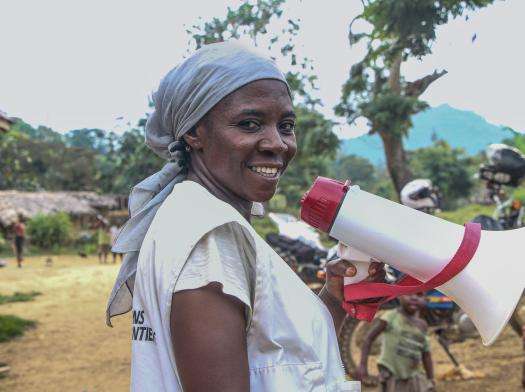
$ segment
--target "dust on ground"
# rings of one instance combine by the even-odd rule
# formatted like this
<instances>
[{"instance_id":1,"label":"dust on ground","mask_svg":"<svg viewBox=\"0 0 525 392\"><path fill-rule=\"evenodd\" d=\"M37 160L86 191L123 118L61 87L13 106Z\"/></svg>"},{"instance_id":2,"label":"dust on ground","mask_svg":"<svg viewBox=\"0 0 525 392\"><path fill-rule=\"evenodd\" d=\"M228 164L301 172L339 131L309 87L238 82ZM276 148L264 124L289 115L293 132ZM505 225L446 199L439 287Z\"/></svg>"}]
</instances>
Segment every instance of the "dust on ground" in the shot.
<instances>
[{"instance_id":1,"label":"dust on ground","mask_svg":"<svg viewBox=\"0 0 525 392\"><path fill-rule=\"evenodd\" d=\"M46 267L46 257L30 257L19 270L12 259L8 260L8 266L0 270L0 291L4 294L10 294L16 291L29 292L34 290L43 293L30 302L13 303L0 305L0 314L12 314L39 322L37 327L26 332L24 336L0 345L0 362L6 362L12 367L8 377L0 380L0 390L16 392L51 391L129 391L130 353L130 333L131 323L129 315L117 317L112 328L106 327L104 316L107 297L119 268L119 264L100 265L96 258L85 258L70 256L52 256L54 266ZM484 372L486 376L481 379L438 382L438 391L484 391L521 391L521 371L524 358L521 341L513 331L508 327L492 347L484 347L479 339L473 339L452 346L452 351L468 369ZM441 347L432 341L434 362L437 374L444 372L451 366ZM374 389L362 388L368 392Z\"/></svg>"}]
</instances>

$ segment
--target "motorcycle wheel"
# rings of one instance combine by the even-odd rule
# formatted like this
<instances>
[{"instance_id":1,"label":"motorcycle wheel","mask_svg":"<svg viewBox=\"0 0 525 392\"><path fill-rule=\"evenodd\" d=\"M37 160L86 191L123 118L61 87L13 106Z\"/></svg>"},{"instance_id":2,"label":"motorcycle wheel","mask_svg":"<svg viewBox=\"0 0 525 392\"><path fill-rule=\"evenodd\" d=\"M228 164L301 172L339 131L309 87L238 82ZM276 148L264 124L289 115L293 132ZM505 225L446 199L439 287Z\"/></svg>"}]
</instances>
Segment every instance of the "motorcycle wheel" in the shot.
<instances>
[{"instance_id":1,"label":"motorcycle wheel","mask_svg":"<svg viewBox=\"0 0 525 392\"><path fill-rule=\"evenodd\" d=\"M342 360L347 374L354 378L357 365L359 363L362 344L365 337L372 324L364 321L357 320L347 316L339 332L338 341ZM371 348L370 353L370 358L378 356L380 352L380 339L376 339ZM369 361L369 373L372 379L376 378L376 375L374 371L375 367L373 361Z\"/></svg>"}]
</instances>

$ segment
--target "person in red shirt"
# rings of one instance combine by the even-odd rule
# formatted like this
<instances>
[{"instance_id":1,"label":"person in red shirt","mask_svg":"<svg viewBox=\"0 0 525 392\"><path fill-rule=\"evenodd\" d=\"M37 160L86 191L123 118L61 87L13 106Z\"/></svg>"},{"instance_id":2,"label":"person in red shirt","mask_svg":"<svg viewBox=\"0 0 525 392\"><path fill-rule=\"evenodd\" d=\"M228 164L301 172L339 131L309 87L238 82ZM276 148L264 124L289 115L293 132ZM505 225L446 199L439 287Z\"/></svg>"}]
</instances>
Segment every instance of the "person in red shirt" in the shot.
<instances>
[{"instance_id":1,"label":"person in red shirt","mask_svg":"<svg viewBox=\"0 0 525 392\"><path fill-rule=\"evenodd\" d=\"M13 225L14 239L14 250L17 261L17 266L21 269L24 258L23 256L25 239L25 229L24 218L19 214L18 221Z\"/></svg>"}]
</instances>

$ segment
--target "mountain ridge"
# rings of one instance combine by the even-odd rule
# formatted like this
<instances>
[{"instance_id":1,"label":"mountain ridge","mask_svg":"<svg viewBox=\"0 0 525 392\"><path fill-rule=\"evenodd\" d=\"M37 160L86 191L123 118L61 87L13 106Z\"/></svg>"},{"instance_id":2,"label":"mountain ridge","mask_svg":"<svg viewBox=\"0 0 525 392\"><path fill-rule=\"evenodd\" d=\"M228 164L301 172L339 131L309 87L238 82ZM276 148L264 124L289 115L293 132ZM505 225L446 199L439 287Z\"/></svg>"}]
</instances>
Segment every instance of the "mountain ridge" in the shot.
<instances>
[{"instance_id":1,"label":"mountain ridge","mask_svg":"<svg viewBox=\"0 0 525 392\"><path fill-rule=\"evenodd\" d=\"M443 104L436 107L431 107L424 111L417 114L413 117L413 125L408 135L404 140L405 149L409 151L429 146L437 139L442 139L455 148L462 148L470 155L474 155L485 149L488 144L500 142L504 139L513 137L514 131L488 122L481 116L472 111L456 109L447 104ZM352 154L369 159L374 165L384 165L385 161L383 146L379 136L366 134L355 138L341 140L340 155L348 155Z\"/></svg>"}]
</instances>

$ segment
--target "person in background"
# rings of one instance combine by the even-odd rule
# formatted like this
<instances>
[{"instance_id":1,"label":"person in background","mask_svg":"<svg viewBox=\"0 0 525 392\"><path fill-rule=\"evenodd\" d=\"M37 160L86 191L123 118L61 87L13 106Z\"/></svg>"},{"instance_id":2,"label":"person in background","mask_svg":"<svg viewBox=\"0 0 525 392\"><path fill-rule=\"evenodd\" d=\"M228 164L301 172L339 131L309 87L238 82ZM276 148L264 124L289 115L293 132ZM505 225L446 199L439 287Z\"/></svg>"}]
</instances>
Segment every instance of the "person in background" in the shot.
<instances>
[{"instance_id":1,"label":"person in background","mask_svg":"<svg viewBox=\"0 0 525 392\"><path fill-rule=\"evenodd\" d=\"M112 225L110 228L111 246L113 246L120 231L120 230L116 225ZM121 253L116 252L112 251L112 256L113 264L117 263L116 262L117 256L121 257L120 258L121 263L122 262L123 254Z\"/></svg>"},{"instance_id":2,"label":"person in background","mask_svg":"<svg viewBox=\"0 0 525 392\"><path fill-rule=\"evenodd\" d=\"M99 220L97 224L97 235L98 253L99 263L107 264L107 256L110 251L111 247L111 240L110 235L107 228L107 224L103 220Z\"/></svg>"},{"instance_id":3,"label":"person in background","mask_svg":"<svg viewBox=\"0 0 525 392\"><path fill-rule=\"evenodd\" d=\"M383 333L381 350L378 365L381 392L420 392L435 391L435 386L433 368L427 331L427 324L419 315L419 311L424 307L425 301L423 293L399 297L400 307L387 311L377 319L363 342L360 365L357 370L357 378L362 380L368 376L368 357L373 341ZM425 371L427 379L421 374L421 361Z\"/></svg>"},{"instance_id":4,"label":"person in background","mask_svg":"<svg viewBox=\"0 0 525 392\"><path fill-rule=\"evenodd\" d=\"M14 241L13 246L15 255L17 262L18 268L22 268L22 263L24 259L25 232L25 227L23 215L19 215L17 222L13 226L14 237Z\"/></svg>"},{"instance_id":5,"label":"person in background","mask_svg":"<svg viewBox=\"0 0 525 392\"><path fill-rule=\"evenodd\" d=\"M522 386L525 390L525 359L524 361L522 371ZM522 328L522 334L523 348L525 354L525 324Z\"/></svg>"}]
</instances>

